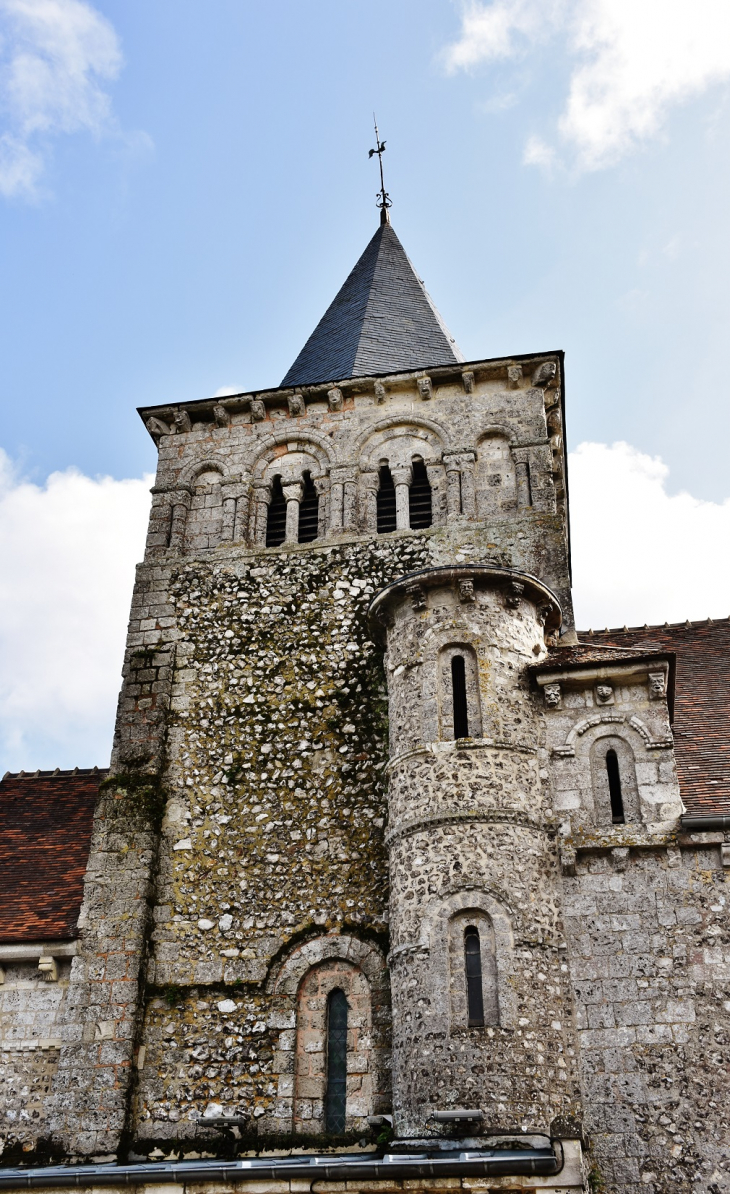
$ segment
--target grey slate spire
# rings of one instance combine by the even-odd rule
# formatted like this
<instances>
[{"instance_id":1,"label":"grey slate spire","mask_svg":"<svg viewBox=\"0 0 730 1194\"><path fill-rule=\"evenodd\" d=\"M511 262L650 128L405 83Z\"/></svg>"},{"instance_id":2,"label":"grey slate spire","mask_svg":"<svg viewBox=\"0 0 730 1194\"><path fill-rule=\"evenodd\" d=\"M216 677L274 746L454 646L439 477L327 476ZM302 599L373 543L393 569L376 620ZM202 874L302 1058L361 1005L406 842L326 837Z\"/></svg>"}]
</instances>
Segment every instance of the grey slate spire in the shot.
<instances>
[{"instance_id":1,"label":"grey slate spire","mask_svg":"<svg viewBox=\"0 0 730 1194\"><path fill-rule=\"evenodd\" d=\"M388 219L387 215L337 295L283 379L281 386L297 386L455 363L464 359L414 269Z\"/></svg>"}]
</instances>

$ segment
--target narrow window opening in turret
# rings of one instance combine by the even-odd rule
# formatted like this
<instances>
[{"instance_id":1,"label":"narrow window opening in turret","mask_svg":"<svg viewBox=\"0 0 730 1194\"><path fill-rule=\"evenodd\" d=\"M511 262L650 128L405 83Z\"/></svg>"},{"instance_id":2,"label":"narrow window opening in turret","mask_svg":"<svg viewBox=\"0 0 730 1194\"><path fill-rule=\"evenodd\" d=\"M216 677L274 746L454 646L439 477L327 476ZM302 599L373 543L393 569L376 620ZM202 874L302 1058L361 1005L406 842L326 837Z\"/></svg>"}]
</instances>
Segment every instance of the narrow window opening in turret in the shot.
<instances>
[{"instance_id":1,"label":"narrow window opening in turret","mask_svg":"<svg viewBox=\"0 0 730 1194\"><path fill-rule=\"evenodd\" d=\"M465 738L469 736L469 725L466 680L465 661L463 655L454 655L451 660L454 739Z\"/></svg>"},{"instance_id":2,"label":"narrow window opening in turret","mask_svg":"<svg viewBox=\"0 0 730 1194\"><path fill-rule=\"evenodd\" d=\"M424 460L414 459L412 463L412 480L409 489L409 521L411 529L423 529L432 526L432 492Z\"/></svg>"},{"instance_id":3,"label":"narrow window opening in turret","mask_svg":"<svg viewBox=\"0 0 730 1194\"><path fill-rule=\"evenodd\" d=\"M612 818L613 824L625 824L625 818L620 772L617 754L615 750L609 748L605 757L609 788Z\"/></svg>"},{"instance_id":4,"label":"narrow window opening in turret","mask_svg":"<svg viewBox=\"0 0 730 1194\"><path fill-rule=\"evenodd\" d=\"M341 989L337 988L330 992L327 1002L327 1059L325 1105L325 1130L329 1133L340 1135L345 1132L346 1118L347 1050L348 1008L346 996Z\"/></svg>"},{"instance_id":5,"label":"narrow window opening in turret","mask_svg":"<svg viewBox=\"0 0 730 1194\"><path fill-rule=\"evenodd\" d=\"M283 494L281 477L277 476L273 479L271 491L271 500L268 507L266 541L266 547L278 546L284 543L286 530L286 501Z\"/></svg>"},{"instance_id":6,"label":"narrow window opening in turret","mask_svg":"<svg viewBox=\"0 0 730 1194\"><path fill-rule=\"evenodd\" d=\"M304 471L303 476L303 496L299 509L298 542L303 543L311 542L317 539L319 514L319 498L309 471Z\"/></svg>"},{"instance_id":7,"label":"narrow window opening in turret","mask_svg":"<svg viewBox=\"0 0 730 1194\"><path fill-rule=\"evenodd\" d=\"M481 946L479 933L476 927L470 926L465 929L464 940L465 966L467 990L468 1027L479 1027L484 1026L484 1007L483 1000Z\"/></svg>"},{"instance_id":8,"label":"narrow window opening in turret","mask_svg":"<svg viewBox=\"0 0 730 1194\"><path fill-rule=\"evenodd\" d=\"M377 534L389 533L396 530L396 500L395 487L390 469L387 464L380 467L379 472L379 486L377 494Z\"/></svg>"}]
</instances>

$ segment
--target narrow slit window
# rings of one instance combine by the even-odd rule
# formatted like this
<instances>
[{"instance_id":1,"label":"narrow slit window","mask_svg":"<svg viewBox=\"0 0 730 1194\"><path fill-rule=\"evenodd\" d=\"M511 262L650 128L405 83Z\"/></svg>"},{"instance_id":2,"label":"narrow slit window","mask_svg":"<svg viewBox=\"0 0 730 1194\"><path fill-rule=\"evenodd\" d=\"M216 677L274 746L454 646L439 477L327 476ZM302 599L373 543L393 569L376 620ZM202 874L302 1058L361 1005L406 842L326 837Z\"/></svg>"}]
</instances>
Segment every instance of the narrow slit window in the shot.
<instances>
[{"instance_id":1,"label":"narrow slit window","mask_svg":"<svg viewBox=\"0 0 730 1194\"><path fill-rule=\"evenodd\" d=\"M469 727L466 680L465 661L463 655L454 655L451 660L452 695L453 707L453 726L455 739L469 737Z\"/></svg>"},{"instance_id":2,"label":"narrow slit window","mask_svg":"<svg viewBox=\"0 0 730 1194\"><path fill-rule=\"evenodd\" d=\"M625 824L625 819L622 790L618 758L615 750L609 748L605 757L613 824Z\"/></svg>"},{"instance_id":3,"label":"narrow slit window","mask_svg":"<svg viewBox=\"0 0 730 1194\"><path fill-rule=\"evenodd\" d=\"M303 496L299 509L298 542L303 543L312 542L317 538L318 530L319 506L319 498L310 474L307 470L303 475Z\"/></svg>"},{"instance_id":4,"label":"narrow slit window","mask_svg":"<svg viewBox=\"0 0 730 1194\"><path fill-rule=\"evenodd\" d=\"M432 526L432 493L426 467L423 461L415 460L413 464L412 480L409 490L409 523L411 529L423 529Z\"/></svg>"},{"instance_id":5,"label":"narrow slit window","mask_svg":"<svg viewBox=\"0 0 730 1194\"><path fill-rule=\"evenodd\" d=\"M389 533L396 530L396 498L394 482L389 467L385 465L379 469L379 486L377 494L377 534Z\"/></svg>"},{"instance_id":6,"label":"narrow slit window","mask_svg":"<svg viewBox=\"0 0 730 1194\"><path fill-rule=\"evenodd\" d=\"M483 1001L481 948L479 932L475 926L466 927L464 938L465 966L467 990L468 1027L484 1026L484 1008Z\"/></svg>"},{"instance_id":7,"label":"narrow slit window","mask_svg":"<svg viewBox=\"0 0 730 1194\"><path fill-rule=\"evenodd\" d=\"M325 1102L325 1130L329 1133L339 1135L345 1133L346 1119L347 1042L348 1004L344 992L338 988L330 992L327 1003L327 1072Z\"/></svg>"},{"instance_id":8,"label":"narrow slit window","mask_svg":"<svg viewBox=\"0 0 730 1194\"><path fill-rule=\"evenodd\" d=\"M286 530L286 502L282 488L281 478L277 476L272 481L271 500L268 507L266 541L266 547L278 546L284 543Z\"/></svg>"}]
</instances>

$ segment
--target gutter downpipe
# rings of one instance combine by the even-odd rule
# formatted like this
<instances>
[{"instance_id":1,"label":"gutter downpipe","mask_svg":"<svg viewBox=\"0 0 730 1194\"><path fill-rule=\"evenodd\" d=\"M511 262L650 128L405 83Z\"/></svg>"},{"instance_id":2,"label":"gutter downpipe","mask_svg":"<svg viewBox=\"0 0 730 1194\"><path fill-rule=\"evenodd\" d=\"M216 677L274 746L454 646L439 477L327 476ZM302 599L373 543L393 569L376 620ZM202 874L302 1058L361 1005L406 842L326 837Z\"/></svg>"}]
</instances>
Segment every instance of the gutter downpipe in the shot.
<instances>
[{"instance_id":1,"label":"gutter downpipe","mask_svg":"<svg viewBox=\"0 0 730 1194\"><path fill-rule=\"evenodd\" d=\"M283 1159L275 1161L244 1160L232 1162L145 1163L133 1165L64 1166L26 1169L0 1169L0 1189L88 1187L171 1183L184 1184L194 1181L210 1181L236 1183L248 1180L300 1180L344 1182L395 1179L529 1175L551 1176L562 1169L552 1148L516 1150L500 1149L482 1153L461 1153L454 1157L437 1157L397 1155L370 1161L359 1157L345 1160L329 1156Z\"/></svg>"},{"instance_id":2,"label":"gutter downpipe","mask_svg":"<svg viewBox=\"0 0 730 1194\"><path fill-rule=\"evenodd\" d=\"M706 831L730 830L730 815L726 814L719 814L715 815L683 815L680 819L681 828L684 830L697 832Z\"/></svg>"}]
</instances>

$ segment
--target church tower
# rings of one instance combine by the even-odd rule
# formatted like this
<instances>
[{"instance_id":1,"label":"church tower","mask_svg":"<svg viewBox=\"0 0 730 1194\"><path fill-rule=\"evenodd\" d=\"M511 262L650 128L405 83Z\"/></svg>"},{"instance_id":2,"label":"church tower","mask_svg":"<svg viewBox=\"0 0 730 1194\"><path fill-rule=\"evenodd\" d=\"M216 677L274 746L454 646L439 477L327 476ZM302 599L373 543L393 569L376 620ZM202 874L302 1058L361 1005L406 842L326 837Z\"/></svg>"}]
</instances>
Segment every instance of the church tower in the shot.
<instances>
[{"instance_id":1,"label":"church tower","mask_svg":"<svg viewBox=\"0 0 730 1194\"><path fill-rule=\"evenodd\" d=\"M465 362L401 245L384 208L379 228L278 388L139 411L160 452L146 552L136 579L110 779L97 813L85 899L82 948L74 963L62 1056L53 1094L53 1132L71 1156L114 1155L124 1144L137 1156L225 1149L234 1135L248 1148L367 1147L394 1138L400 1151L477 1149L479 1173L540 1174L539 1188L580 1189L581 1110L564 929L556 815L551 804L543 695L532 674L553 644L573 642L563 429L563 360L560 352Z\"/></svg>"}]
</instances>

